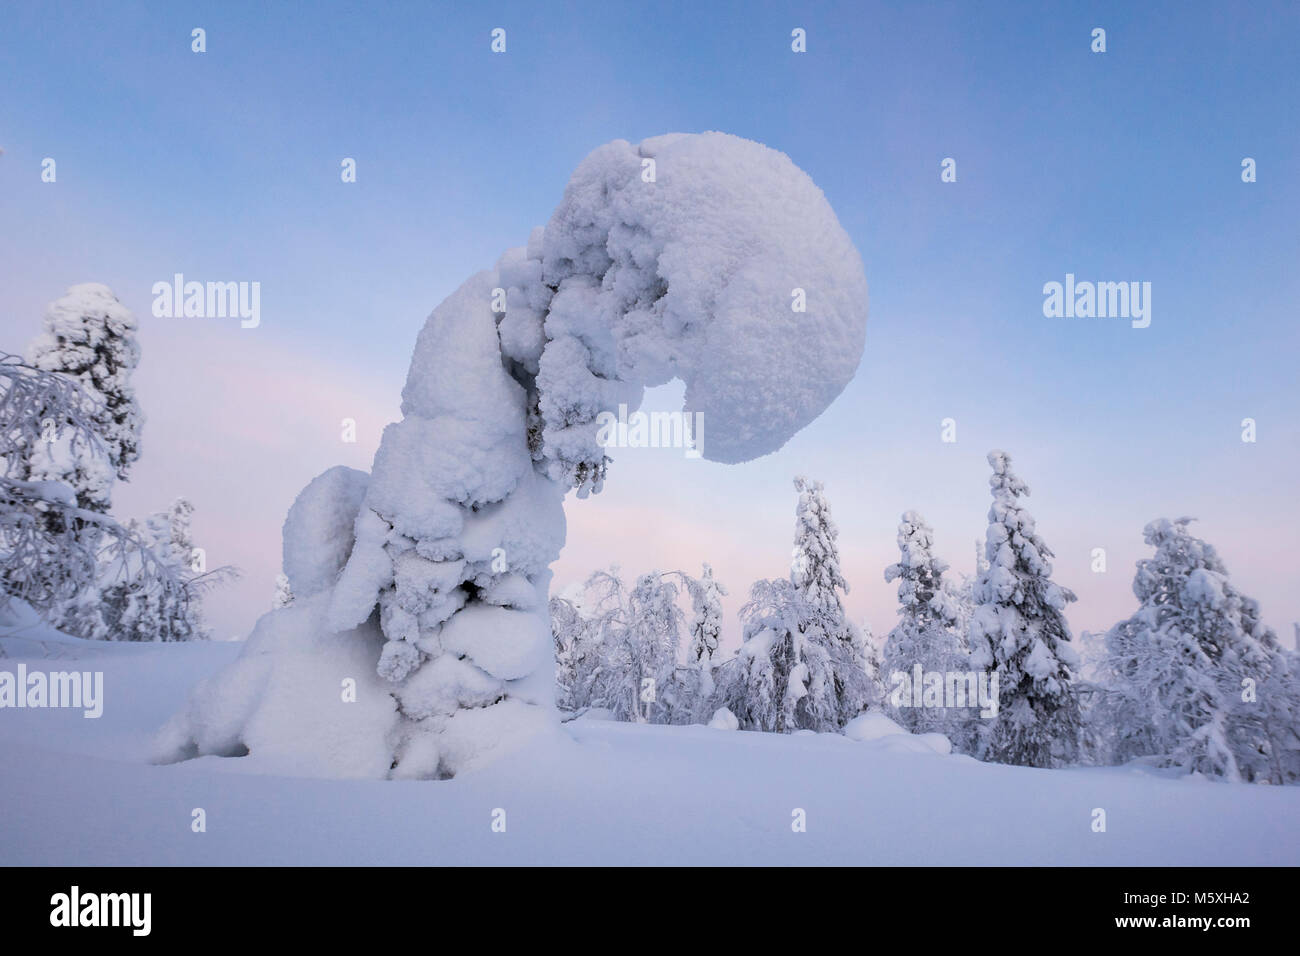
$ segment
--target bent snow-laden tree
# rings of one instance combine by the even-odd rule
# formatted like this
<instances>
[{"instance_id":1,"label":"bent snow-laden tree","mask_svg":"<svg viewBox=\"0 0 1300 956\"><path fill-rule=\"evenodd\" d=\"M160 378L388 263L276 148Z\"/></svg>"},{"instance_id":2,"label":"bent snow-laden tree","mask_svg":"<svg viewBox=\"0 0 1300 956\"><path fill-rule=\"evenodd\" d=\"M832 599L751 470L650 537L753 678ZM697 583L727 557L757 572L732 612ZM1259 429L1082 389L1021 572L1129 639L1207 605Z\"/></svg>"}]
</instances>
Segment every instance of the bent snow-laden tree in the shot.
<instances>
[{"instance_id":1,"label":"bent snow-laden tree","mask_svg":"<svg viewBox=\"0 0 1300 956\"><path fill-rule=\"evenodd\" d=\"M305 490L286 521L285 564L295 602L262 618L237 663L203 686L159 738L159 760L206 752L285 756L302 773L441 778L465 771L556 723L548 569L564 543L563 496L600 491L610 463L598 438L597 415L638 404L645 388L680 378L685 384L685 410L707 425L695 443L706 459L735 464L776 450L827 407L854 375L864 344L868 291L859 256L818 187L782 153L724 133L706 133L607 143L581 162L548 224L449 296L430 316L419 336L403 393L402 420L386 428L371 473L328 471ZM352 680L356 698L340 707L340 683Z\"/></svg>"}]
</instances>

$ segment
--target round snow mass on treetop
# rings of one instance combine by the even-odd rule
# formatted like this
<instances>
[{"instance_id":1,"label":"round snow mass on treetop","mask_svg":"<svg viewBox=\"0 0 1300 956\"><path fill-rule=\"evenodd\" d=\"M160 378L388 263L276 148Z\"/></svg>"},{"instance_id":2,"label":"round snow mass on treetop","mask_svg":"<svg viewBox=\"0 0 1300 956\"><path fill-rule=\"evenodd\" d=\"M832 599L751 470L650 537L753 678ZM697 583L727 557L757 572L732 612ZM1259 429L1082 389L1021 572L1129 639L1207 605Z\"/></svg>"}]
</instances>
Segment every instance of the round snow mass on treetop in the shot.
<instances>
[{"instance_id":1,"label":"round snow mass on treetop","mask_svg":"<svg viewBox=\"0 0 1300 956\"><path fill-rule=\"evenodd\" d=\"M572 310L562 308L562 324L580 326L599 348L608 349L617 378L649 387L679 378L686 384L685 411L703 413L707 434L702 456L722 463L742 462L775 451L830 404L854 376L864 347L868 293L860 257L820 189L784 153L729 134L710 133L660 135L634 146L620 139L594 150L576 169L542 237L541 279L553 288L571 276L603 276ZM801 290L806 311L796 311L796 290ZM552 302L548 333L559 304Z\"/></svg>"}]
</instances>

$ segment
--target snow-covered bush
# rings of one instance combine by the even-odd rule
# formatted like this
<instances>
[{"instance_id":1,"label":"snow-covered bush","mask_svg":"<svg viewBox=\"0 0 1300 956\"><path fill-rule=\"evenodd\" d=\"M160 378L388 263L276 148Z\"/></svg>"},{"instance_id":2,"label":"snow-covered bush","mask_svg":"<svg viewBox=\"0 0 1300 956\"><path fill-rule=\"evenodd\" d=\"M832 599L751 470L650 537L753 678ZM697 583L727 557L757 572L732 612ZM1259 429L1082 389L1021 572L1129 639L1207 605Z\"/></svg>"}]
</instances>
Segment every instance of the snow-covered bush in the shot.
<instances>
[{"instance_id":1,"label":"snow-covered bush","mask_svg":"<svg viewBox=\"0 0 1300 956\"><path fill-rule=\"evenodd\" d=\"M1224 779L1286 783L1300 782L1300 703L1293 656L1261 622L1258 604L1236 589L1214 547L1188 532L1189 518L1153 520L1144 530L1144 540L1156 550L1154 556L1139 560L1133 586L1140 609L1106 633L1101 682L1106 691L1098 713L1117 763L1140 758Z\"/></svg>"},{"instance_id":2,"label":"snow-covered bush","mask_svg":"<svg viewBox=\"0 0 1300 956\"><path fill-rule=\"evenodd\" d=\"M739 722L733 713L725 707L716 709L706 726L713 729L732 731L739 729Z\"/></svg>"},{"instance_id":3,"label":"snow-covered bush","mask_svg":"<svg viewBox=\"0 0 1300 956\"><path fill-rule=\"evenodd\" d=\"M1081 721L1079 704L1073 684L1079 661L1063 611L1076 595L1051 581L1053 555L1035 529L1034 518L1021 506L1019 498L1029 495L1029 487L1012 472L1010 456L995 449L987 457L993 471L989 481L993 497L984 549L989 566L979 574L974 589L975 604L969 638L972 667L998 676L999 709L995 718L975 723L980 735L975 747L982 760L1040 767L1055 767L1077 760Z\"/></svg>"},{"instance_id":4,"label":"snow-covered bush","mask_svg":"<svg viewBox=\"0 0 1300 956\"><path fill-rule=\"evenodd\" d=\"M328 600L327 629L339 633L363 627L376 611L385 642L375 664L400 706L395 726L374 729L372 745L389 753L393 776L440 777L554 725L553 641L548 610L549 567L564 543L563 496L599 491L608 469L596 419L601 412L639 405L644 389L679 377L685 384L685 411L702 414L709 424L701 454L711 460L738 463L776 450L839 395L856 370L864 342L867 290L860 259L820 190L782 153L723 133L657 136L636 146L620 140L599 148L579 165L548 225L449 296L430 316L417 341L403 395L402 419L385 430L355 524L353 548ZM183 729L171 735L173 759L185 753ZM792 309L792 290L803 290L804 311Z\"/></svg>"}]
</instances>

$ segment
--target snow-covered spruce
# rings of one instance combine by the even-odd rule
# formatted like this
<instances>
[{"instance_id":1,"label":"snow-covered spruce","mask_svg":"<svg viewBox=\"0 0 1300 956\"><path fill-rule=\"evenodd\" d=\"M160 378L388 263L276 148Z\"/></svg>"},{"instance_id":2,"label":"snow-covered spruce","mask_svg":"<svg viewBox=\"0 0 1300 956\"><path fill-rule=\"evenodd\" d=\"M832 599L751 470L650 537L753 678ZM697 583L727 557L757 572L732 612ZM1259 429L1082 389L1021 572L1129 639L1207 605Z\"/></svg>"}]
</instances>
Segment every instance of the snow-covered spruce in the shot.
<instances>
[{"instance_id":1,"label":"snow-covered spruce","mask_svg":"<svg viewBox=\"0 0 1300 956\"><path fill-rule=\"evenodd\" d=\"M102 512L109 510L113 480L126 478L131 464L139 457L140 433L144 418L134 394L131 376L140 359L136 320L106 285L91 283L74 286L46 308L42 333L27 348L26 363L36 368L62 375L74 381L87 400L86 414L102 443L103 454L75 445L72 436L61 427L66 423L48 417L49 434L28 448L24 472L13 476L21 479L62 481L74 489L79 507Z\"/></svg>"},{"instance_id":2,"label":"snow-covered spruce","mask_svg":"<svg viewBox=\"0 0 1300 956\"><path fill-rule=\"evenodd\" d=\"M876 700L866 669L867 653L855 629L847 620L840 595L848 587L840 571L835 528L821 483L795 478L795 488L799 493L795 544L789 579L761 580L752 585L750 599L741 610L745 640L736 658L728 663L718 690L718 702L736 716L742 729L782 732L809 730L824 732L837 730Z\"/></svg>"},{"instance_id":3,"label":"snow-covered spruce","mask_svg":"<svg viewBox=\"0 0 1300 956\"><path fill-rule=\"evenodd\" d=\"M403 420L386 428L355 523L352 550L329 589L308 598L294 585L295 604L262 618L237 665L200 688L160 736L158 757L165 760L236 747L296 754L296 766L318 772L443 778L478 765L555 725L552 640L547 601L551 565L564 541L563 495L572 487L581 496L600 489L609 464L597 435L599 412L638 406L644 389L679 377L685 384L685 410L705 418L704 458L739 463L775 450L822 411L854 376L864 344L868 292L859 257L820 190L782 153L724 133L664 135L635 145L619 140L598 148L579 165L548 225L449 296L432 314L419 336L403 395ZM374 719L363 725L355 707L344 740L323 737L329 699L300 710L284 707L275 695L312 675L353 681ZM803 290L807 311L792 309L794 290ZM313 664L294 677L306 652Z\"/></svg>"},{"instance_id":4,"label":"snow-covered spruce","mask_svg":"<svg viewBox=\"0 0 1300 956\"><path fill-rule=\"evenodd\" d=\"M1156 550L1154 556L1139 560L1132 587L1141 607L1106 633L1101 682L1106 690L1099 714L1116 763L1141 758L1214 777L1281 784L1300 782L1300 685L1296 684L1294 659L1261 621L1258 604L1235 589L1215 548L1188 532L1189 518L1155 520L1144 528L1144 540Z\"/></svg>"},{"instance_id":5,"label":"snow-covered spruce","mask_svg":"<svg viewBox=\"0 0 1300 956\"><path fill-rule=\"evenodd\" d=\"M1080 728L1080 708L1073 682L1079 664L1063 609L1076 595L1051 581L1051 552L1036 532L1033 517L1020 505L1020 497L1029 495L1029 487L1012 472L1010 455L994 450L986 457L994 472L989 480L993 497L985 544L989 567L980 573L974 588L974 607L969 638L972 668L997 674L999 711L995 719L978 721L977 753L983 759L996 762L1052 768L1076 761Z\"/></svg>"},{"instance_id":6,"label":"snow-covered spruce","mask_svg":"<svg viewBox=\"0 0 1300 956\"><path fill-rule=\"evenodd\" d=\"M958 598L945 587L944 573L949 565L932 554L933 532L920 514L910 510L902 515L897 534L901 560L885 569L886 582L898 581L899 621L886 638L882 668L887 688L893 688L893 673L907 673L910 688L917 665L926 673L941 674L966 671L969 665L956 626L961 615ZM950 710L946 707L912 707L910 693L902 705L891 708L891 716L910 733L939 732L955 740L962 735L962 728L971 716L968 708Z\"/></svg>"},{"instance_id":7,"label":"snow-covered spruce","mask_svg":"<svg viewBox=\"0 0 1300 956\"><path fill-rule=\"evenodd\" d=\"M718 649L722 626L722 607L721 600L728 592L714 577L712 568L706 561L702 569L702 578L687 580L692 603L691 637L687 655L687 665L698 673L695 692L697 701L705 702L710 701L716 689L713 673L715 666L714 658Z\"/></svg>"}]
</instances>

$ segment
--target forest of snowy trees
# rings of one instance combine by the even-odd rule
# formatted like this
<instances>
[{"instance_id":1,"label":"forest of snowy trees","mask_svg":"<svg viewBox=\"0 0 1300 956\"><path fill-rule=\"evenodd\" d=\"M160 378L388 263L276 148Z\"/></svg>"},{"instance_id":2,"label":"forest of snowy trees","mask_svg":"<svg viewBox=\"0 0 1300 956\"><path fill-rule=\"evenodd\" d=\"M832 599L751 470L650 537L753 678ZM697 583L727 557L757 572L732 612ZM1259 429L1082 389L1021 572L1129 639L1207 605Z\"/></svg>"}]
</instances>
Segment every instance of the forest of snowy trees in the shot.
<instances>
[{"instance_id":1,"label":"forest of snowy trees","mask_svg":"<svg viewBox=\"0 0 1300 956\"><path fill-rule=\"evenodd\" d=\"M783 154L738 137L710 133L613 142L592 152L575 172L549 223L447 297L420 331L402 397L402 419L385 428L370 473L338 465L310 481L287 514L273 609L260 619L237 661L209 679L159 735L158 761L264 749L315 756L332 773L424 779L451 777L556 726L556 714L782 733L850 732L858 718L894 721L905 733L945 735L954 750L988 762L1040 767L1139 762L1225 780L1282 784L1300 780L1300 660L1262 622L1258 605L1236 588L1213 547L1191 534L1189 518L1153 520L1143 533L1154 553L1137 564L1134 614L1081 648L1064 615L1075 594L1053 578L1052 553L1024 504L1029 492L1004 451L989 452L991 505L973 576L951 577L923 515L905 510L896 531L900 558L882 571L898 587L898 620L881 642L847 619L838 530L822 483L795 477L795 535L788 573L738 589L740 648L723 652L726 586L709 564L624 577L618 567L597 571L567 596L551 596L551 567L565 543L564 496L599 493L611 463L599 438L601 409L638 404L646 389L676 379L686 384L684 409L712 422L701 457L730 465L772 453L824 410L854 376L865 338L866 284L859 255L814 183ZM24 602L60 631L85 639L172 641L205 637L198 596L232 571L208 568L191 532L193 506L184 498L141 521L114 518L111 493L140 457L143 416L130 379L140 359L136 320L105 285L77 285L47 308L42 329L23 357L0 355L0 582L6 602ZM371 704L362 722L350 712L346 747L303 672L363 683ZM821 291L808 311L792 311L786 299L795 274ZM274 699L275 693L301 693L295 707ZM670 176L641 178L657 162ZM776 355L802 371L794 381Z\"/></svg>"},{"instance_id":2,"label":"forest of snowy trees","mask_svg":"<svg viewBox=\"0 0 1300 956\"><path fill-rule=\"evenodd\" d=\"M885 581L898 581L898 621L880 645L849 622L840 596L849 589L840 568L836 529L822 484L798 477L795 544L789 577L754 581L739 614L743 644L726 660L719 655L724 590L707 562L698 578L679 570L642 573L629 588L618 568L596 571L574 595L550 600L560 706L571 717L594 712L611 719L655 723L700 723L770 732L837 731L861 714L878 709L911 733L943 733L958 751L986 761L1040 767L1137 762L1230 780L1278 784L1300 783L1300 658L1260 622L1258 605L1235 589L1213 547L1189 533L1190 518L1153 520L1143 532L1155 555L1139 562L1133 588L1140 606L1131 617L1092 639L1094 667L1086 670L1062 611L1075 595L1052 579L1051 552L1022 503L1030 488L1012 471L1010 455L990 452L992 507L974 578L950 579L948 564L933 553L933 532L919 513L905 511L898 526L899 561L884 570ZM953 675L996 675L997 714L983 717L975 692L955 706L943 696ZM897 687L924 673L920 707Z\"/></svg>"},{"instance_id":3,"label":"forest of snowy trees","mask_svg":"<svg viewBox=\"0 0 1300 956\"><path fill-rule=\"evenodd\" d=\"M1079 648L1063 615L1075 594L1052 579L1052 552L1023 504L1030 490L1012 469L1010 455L990 452L992 505L974 576L953 580L923 516L906 510L898 526L899 560L884 569L884 580L897 583L898 620L880 642L848 620L842 597L850 588L840 566L837 530L822 483L797 477L794 546L787 576L752 582L738 614L742 644L731 656L721 653L724 586L707 562L698 572L652 570L627 580L617 567L594 572L575 593L549 600L561 713L657 724L697 724L772 732L837 731L862 714L880 710L910 733L944 733L955 750L982 760L1039 767L1138 762L1234 781L1292 783L1300 781L1300 658L1262 624L1258 605L1235 587L1214 548L1191 533L1191 518L1153 520L1143 533L1154 554L1138 562L1133 588L1138 605L1133 614ZM166 641L205 637L196 597L230 570L205 571L190 531L193 506L184 498L142 521L120 522L110 515L113 484L126 479L140 454L143 416L130 383L139 356L134 319L106 287L84 284L50 305L41 332L24 355L0 360L0 406L5 468L0 484L0 576L6 597L24 600L60 631L90 639ZM297 567L276 581L275 608L293 604L290 576L311 577ZM995 690L996 713L981 712L976 678ZM955 701L949 691L970 676L969 695Z\"/></svg>"},{"instance_id":4,"label":"forest of snowy trees","mask_svg":"<svg viewBox=\"0 0 1300 956\"><path fill-rule=\"evenodd\" d=\"M720 726L771 732L836 731L870 710L882 711L910 733L944 733L957 751L988 761L1042 767L1137 761L1235 781L1300 782L1300 659L1261 623L1258 604L1237 589L1213 547L1191 534L1191 518L1156 519L1143 530L1153 554L1139 562L1132 587L1139 606L1080 653L1063 613L1075 594L1052 579L1051 551L1022 502L1029 490L1004 452L990 452L992 506L974 576L954 580L933 549L933 532L921 514L907 510L898 525L899 560L883 570L885 581L897 582L898 621L880 643L848 620L842 598L849 588L840 566L837 530L822 483L797 477L794 546L788 576L752 582L738 616L743 644L730 657L721 654L724 586L707 562L699 572L652 570L627 581L617 567L594 572L574 595L550 598L558 707L570 716L592 713L631 722ZM0 423L4 430L4 474L0 481L0 576L6 596L24 601L64 632L91 639L167 641L205 637L196 596L229 570L205 571L189 530L193 506L183 498L143 521L118 522L110 513L113 488L140 455L143 416L130 383L139 355L133 317L104 286L83 285L53 303L28 353L0 360ZM954 702L944 685L967 674L996 678L996 715L982 714L976 692ZM275 607L288 607L294 600L288 575L276 581Z\"/></svg>"}]
</instances>

